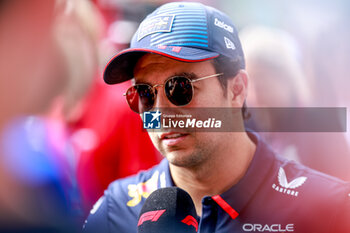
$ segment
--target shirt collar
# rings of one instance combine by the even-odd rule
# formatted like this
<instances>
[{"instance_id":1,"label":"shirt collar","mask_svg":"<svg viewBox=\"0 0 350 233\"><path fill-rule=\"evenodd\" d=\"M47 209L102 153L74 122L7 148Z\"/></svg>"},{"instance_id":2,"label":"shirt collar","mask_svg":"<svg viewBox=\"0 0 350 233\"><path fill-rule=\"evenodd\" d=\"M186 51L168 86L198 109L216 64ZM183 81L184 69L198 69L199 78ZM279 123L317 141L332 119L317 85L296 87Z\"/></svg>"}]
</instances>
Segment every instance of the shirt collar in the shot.
<instances>
[{"instance_id":1,"label":"shirt collar","mask_svg":"<svg viewBox=\"0 0 350 233\"><path fill-rule=\"evenodd\" d=\"M250 165L249 166L246 173L240 181L225 192L220 195L221 198L235 210L240 213L249 202L259 188L263 183L269 171L273 165L274 158L273 160L274 155L271 149L265 143L260 137L257 133L252 132L248 132L249 135L256 144L256 150ZM175 185L170 172L169 163L167 159L163 159L159 165L160 170L165 173L165 177L166 187L176 186Z\"/></svg>"},{"instance_id":2,"label":"shirt collar","mask_svg":"<svg viewBox=\"0 0 350 233\"><path fill-rule=\"evenodd\" d=\"M175 185L170 172L169 164L168 160L164 158L160 163L158 167L160 171L161 176L160 177L160 187L158 188L171 187L175 186ZM164 177L162 177L163 175L161 174L164 174Z\"/></svg>"},{"instance_id":3,"label":"shirt collar","mask_svg":"<svg viewBox=\"0 0 350 233\"><path fill-rule=\"evenodd\" d=\"M225 192L220 195L231 207L239 213L243 210L260 187L264 182L268 173L273 165L274 158L273 160L274 155L270 148L266 145L256 133L249 132L249 136L253 138L256 143L256 150L253 158L248 168L246 173L240 181Z\"/></svg>"}]
</instances>

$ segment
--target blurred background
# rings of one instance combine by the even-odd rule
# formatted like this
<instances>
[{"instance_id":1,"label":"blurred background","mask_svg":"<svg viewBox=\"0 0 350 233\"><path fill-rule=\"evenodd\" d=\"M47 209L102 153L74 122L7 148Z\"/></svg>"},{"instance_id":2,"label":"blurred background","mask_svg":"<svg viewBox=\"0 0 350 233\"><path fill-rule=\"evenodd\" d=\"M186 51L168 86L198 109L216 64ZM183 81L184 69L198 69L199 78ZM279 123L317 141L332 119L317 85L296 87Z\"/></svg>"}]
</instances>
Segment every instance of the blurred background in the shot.
<instances>
[{"instance_id":1,"label":"blurred background","mask_svg":"<svg viewBox=\"0 0 350 233\"><path fill-rule=\"evenodd\" d=\"M111 57L127 46L140 21L158 6L169 1L153 0L35 0L28 1L14 0L0 0L0 230L21 232L63 232L80 229L92 206L98 199L111 181L130 175L156 164L161 160L161 156L153 146L147 134L141 130L142 125L139 116L131 111L122 95L131 83L112 86L104 84L102 78L103 69ZM302 0L291 1L267 0L204 0L197 1L217 8L229 15L239 31L246 57L247 69L250 76L249 95L247 101L248 107L345 107L350 108L350 95L347 69L350 65L350 30L348 24L350 17L350 2L345 0ZM288 158L298 161L315 169L350 181L350 135L348 127L345 133L260 133L278 153Z\"/></svg>"}]
</instances>

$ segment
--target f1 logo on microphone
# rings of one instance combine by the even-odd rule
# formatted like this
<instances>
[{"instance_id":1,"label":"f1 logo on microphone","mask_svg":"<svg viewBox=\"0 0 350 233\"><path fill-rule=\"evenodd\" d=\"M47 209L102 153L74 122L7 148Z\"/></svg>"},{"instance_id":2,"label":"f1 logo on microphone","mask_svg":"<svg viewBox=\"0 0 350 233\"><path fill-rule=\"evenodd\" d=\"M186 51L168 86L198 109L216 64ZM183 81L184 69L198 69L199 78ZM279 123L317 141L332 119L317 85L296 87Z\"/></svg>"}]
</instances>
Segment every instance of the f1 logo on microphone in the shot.
<instances>
[{"instance_id":1,"label":"f1 logo on microphone","mask_svg":"<svg viewBox=\"0 0 350 233\"><path fill-rule=\"evenodd\" d=\"M145 221L150 221L154 222L158 221L158 220L162 214L166 211L166 209L162 209L164 210L151 211L144 213L143 213L139 219L138 223L137 227L138 226L142 225Z\"/></svg>"},{"instance_id":2,"label":"f1 logo on microphone","mask_svg":"<svg viewBox=\"0 0 350 233\"><path fill-rule=\"evenodd\" d=\"M193 225L191 226L195 227L197 233L198 229L198 223L197 221L193 216L189 215L188 216L184 218L181 222L182 222L190 226Z\"/></svg>"}]
</instances>

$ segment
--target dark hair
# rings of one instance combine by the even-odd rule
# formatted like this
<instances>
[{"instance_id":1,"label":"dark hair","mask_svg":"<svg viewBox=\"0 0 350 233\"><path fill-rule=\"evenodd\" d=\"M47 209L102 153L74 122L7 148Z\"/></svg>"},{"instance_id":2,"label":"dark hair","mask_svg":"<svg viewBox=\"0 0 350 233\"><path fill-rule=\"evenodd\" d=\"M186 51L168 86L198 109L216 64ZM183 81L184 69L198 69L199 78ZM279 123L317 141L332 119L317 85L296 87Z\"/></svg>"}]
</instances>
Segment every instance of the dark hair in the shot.
<instances>
[{"instance_id":1,"label":"dark hair","mask_svg":"<svg viewBox=\"0 0 350 233\"><path fill-rule=\"evenodd\" d=\"M223 75L219 76L218 79L224 91L224 95L226 95L227 85L228 78L229 79L233 79L238 73L241 69L245 69L241 65L244 64L243 58L240 58L236 60L231 59L222 55L218 57L213 59L212 58L212 63L215 69L216 73L223 73ZM250 115L247 110L247 108L246 101L244 101L242 108L242 113L243 119L247 119L251 116Z\"/></svg>"}]
</instances>

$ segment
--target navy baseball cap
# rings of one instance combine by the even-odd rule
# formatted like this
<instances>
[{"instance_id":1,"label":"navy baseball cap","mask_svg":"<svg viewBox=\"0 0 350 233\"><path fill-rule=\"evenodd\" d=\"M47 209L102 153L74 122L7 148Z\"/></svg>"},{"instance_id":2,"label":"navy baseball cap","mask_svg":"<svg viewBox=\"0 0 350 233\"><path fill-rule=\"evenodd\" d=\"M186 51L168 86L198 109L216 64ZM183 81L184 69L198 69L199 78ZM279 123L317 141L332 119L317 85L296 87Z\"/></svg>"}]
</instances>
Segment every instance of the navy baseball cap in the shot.
<instances>
[{"instance_id":1,"label":"navy baseball cap","mask_svg":"<svg viewBox=\"0 0 350 233\"><path fill-rule=\"evenodd\" d=\"M115 84L123 82L133 78L133 70L136 63L140 57L146 53L153 53L161 55L184 62L199 62L215 58L221 55L227 57L240 63L240 67L244 70L245 66L244 57L237 31L229 17L223 13L213 8L200 3L188 2L174 2L162 5L153 12L147 16L139 26L133 37L129 48L120 52L110 60L105 69L104 74L104 79L107 84Z\"/></svg>"}]
</instances>

